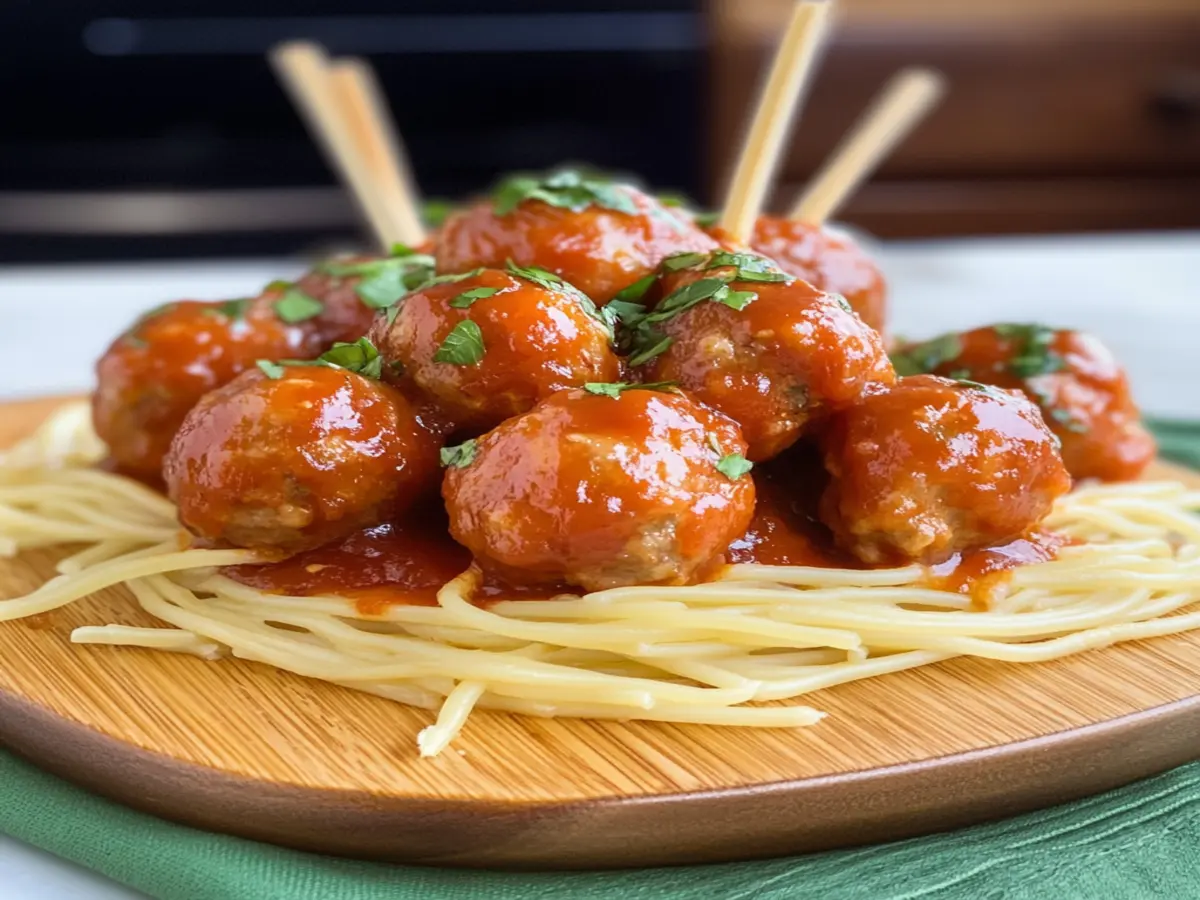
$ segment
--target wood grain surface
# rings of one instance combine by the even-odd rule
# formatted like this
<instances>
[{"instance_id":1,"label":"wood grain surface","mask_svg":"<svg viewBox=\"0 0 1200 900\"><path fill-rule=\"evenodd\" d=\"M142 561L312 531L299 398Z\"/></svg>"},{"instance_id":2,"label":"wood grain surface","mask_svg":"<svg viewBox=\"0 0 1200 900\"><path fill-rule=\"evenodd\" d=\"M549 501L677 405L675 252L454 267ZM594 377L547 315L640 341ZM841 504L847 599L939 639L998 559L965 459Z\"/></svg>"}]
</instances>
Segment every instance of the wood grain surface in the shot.
<instances>
[{"instance_id":1,"label":"wood grain surface","mask_svg":"<svg viewBox=\"0 0 1200 900\"><path fill-rule=\"evenodd\" d=\"M645 865L768 856L921 834L1058 802L1132 781L1200 755L1193 736L1200 725L1200 634L1171 636L1032 666L961 660L814 693L808 701L831 715L816 727L796 730L755 730L664 724L547 720L477 712L452 748L433 761L417 758L414 740L432 714L236 659L213 662L144 650L70 644L71 629L89 623L155 624L120 588L34 619L0 624L0 740L35 763L116 800L183 823L315 851L443 865L570 868ZM0 563L0 599L28 591L51 575L58 552L35 551ZM30 430L53 406L54 400L0 406L0 446ZM1163 466L1153 475L1181 477L1180 470Z\"/></svg>"}]
</instances>

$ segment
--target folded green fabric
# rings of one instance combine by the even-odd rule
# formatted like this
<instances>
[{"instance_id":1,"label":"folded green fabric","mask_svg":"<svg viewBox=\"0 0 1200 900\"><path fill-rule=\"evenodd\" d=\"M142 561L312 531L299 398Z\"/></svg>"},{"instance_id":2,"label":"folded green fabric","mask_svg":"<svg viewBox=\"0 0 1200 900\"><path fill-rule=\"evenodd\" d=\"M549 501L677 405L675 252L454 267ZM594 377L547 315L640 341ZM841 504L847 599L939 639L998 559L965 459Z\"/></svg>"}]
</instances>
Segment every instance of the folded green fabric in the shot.
<instances>
[{"instance_id":1,"label":"folded green fabric","mask_svg":"<svg viewBox=\"0 0 1200 900\"><path fill-rule=\"evenodd\" d=\"M0 829L163 900L551 900L784 900L789 897L828 900L947 900L953 898L1132 900L1197 896L1200 882L1200 763L1098 797L994 824L898 843L762 862L613 872L528 874L390 866L311 855L187 828L131 811L71 786L0 752Z\"/></svg>"},{"instance_id":2,"label":"folded green fabric","mask_svg":"<svg viewBox=\"0 0 1200 900\"><path fill-rule=\"evenodd\" d=\"M596 873L502 873L382 865L324 857L194 830L129 810L73 787L12 756L0 753L0 830L164 900L491 900L660 900L784 900L788 898L887 900L946 900L956 898L1131 900L1200 896L1200 762L1094 798L997 823L903 842L762 862ZM1155 422L1164 454L1200 468L1200 423Z\"/></svg>"}]
</instances>

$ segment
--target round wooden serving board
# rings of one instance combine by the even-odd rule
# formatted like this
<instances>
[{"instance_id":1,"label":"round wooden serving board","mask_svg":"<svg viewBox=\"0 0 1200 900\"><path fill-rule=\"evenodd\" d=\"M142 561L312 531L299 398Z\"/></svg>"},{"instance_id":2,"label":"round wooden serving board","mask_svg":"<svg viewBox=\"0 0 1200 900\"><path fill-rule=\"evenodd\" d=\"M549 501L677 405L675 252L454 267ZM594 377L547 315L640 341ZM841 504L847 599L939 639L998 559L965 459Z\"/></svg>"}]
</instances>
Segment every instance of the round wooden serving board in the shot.
<instances>
[{"instance_id":1,"label":"round wooden serving board","mask_svg":"<svg viewBox=\"0 0 1200 900\"><path fill-rule=\"evenodd\" d=\"M1200 633L1122 645L1049 663L1023 666L965 659L818 692L808 701L831 715L816 727L794 730L751 730L663 724L549 720L477 713L452 748L433 761L417 758L414 738L432 714L254 664L229 660L217 662L144 650L71 645L69 632L84 623L154 624L123 590L114 589L37 619L0 624L0 741L54 773L128 805L186 824L309 850L366 858L460 866L571 868L637 866L763 857L929 833L1077 798L1165 770L1200 755L1195 735L1200 725ZM52 574L55 552L32 552L0 563L0 598L24 593ZM54 406L54 400L0 406L0 446L31 430ZM1199 478L1161 465L1154 476Z\"/></svg>"}]
</instances>

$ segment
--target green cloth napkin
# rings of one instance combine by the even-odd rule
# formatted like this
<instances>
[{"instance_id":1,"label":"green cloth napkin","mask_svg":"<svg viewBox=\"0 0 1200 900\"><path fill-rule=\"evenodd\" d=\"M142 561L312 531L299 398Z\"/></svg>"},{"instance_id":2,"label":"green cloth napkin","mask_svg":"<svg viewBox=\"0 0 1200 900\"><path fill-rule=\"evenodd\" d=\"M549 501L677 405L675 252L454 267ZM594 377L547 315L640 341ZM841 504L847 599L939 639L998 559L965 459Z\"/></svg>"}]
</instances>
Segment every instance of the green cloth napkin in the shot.
<instances>
[{"instance_id":1,"label":"green cloth napkin","mask_svg":"<svg viewBox=\"0 0 1200 900\"><path fill-rule=\"evenodd\" d=\"M815 898L822 900L944 900L958 898L1143 900L1200 896L1200 762L1094 798L1000 822L909 841L761 862L613 872L529 874L422 868L365 863L307 854L175 825L114 804L65 783L12 756L0 752L0 830L164 900L546 900L563 897L584 900L768 900ZM1200 468L1200 423L1154 422L1165 455Z\"/></svg>"}]
</instances>

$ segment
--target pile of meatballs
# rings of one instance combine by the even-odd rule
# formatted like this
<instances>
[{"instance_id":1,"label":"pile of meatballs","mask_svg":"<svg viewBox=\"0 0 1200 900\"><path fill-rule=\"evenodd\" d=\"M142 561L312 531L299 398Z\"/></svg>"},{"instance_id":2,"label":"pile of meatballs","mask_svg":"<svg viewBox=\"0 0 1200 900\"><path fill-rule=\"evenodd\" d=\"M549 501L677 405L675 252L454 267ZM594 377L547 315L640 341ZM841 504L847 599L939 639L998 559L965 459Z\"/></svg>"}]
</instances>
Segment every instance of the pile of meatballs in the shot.
<instances>
[{"instance_id":1,"label":"pile of meatballs","mask_svg":"<svg viewBox=\"0 0 1200 900\"><path fill-rule=\"evenodd\" d=\"M274 282L256 297L220 302L179 301L148 312L115 341L98 364L93 422L120 472L165 485L184 525L201 543L293 554L414 513L440 488L452 534L488 573L512 584L566 584L586 589L695 582L719 565L729 544L745 532L755 514L755 464L803 466L815 446L822 465L797 476L823 479L818 515L839 547L868 565L942 562L953 554L1007 542L1031 531L1076 479L1134 479L1155 453L1118 364L1094 337L1032 325L1001 325L888 347L884 282L874 264L845 236L797 222L763 216L746 246L691 212L627 185L561 172L507 179L491 195L453 213L421 248L396 247L390 256L330 259L294 283Z\"/></svg>"}]
</instances>

